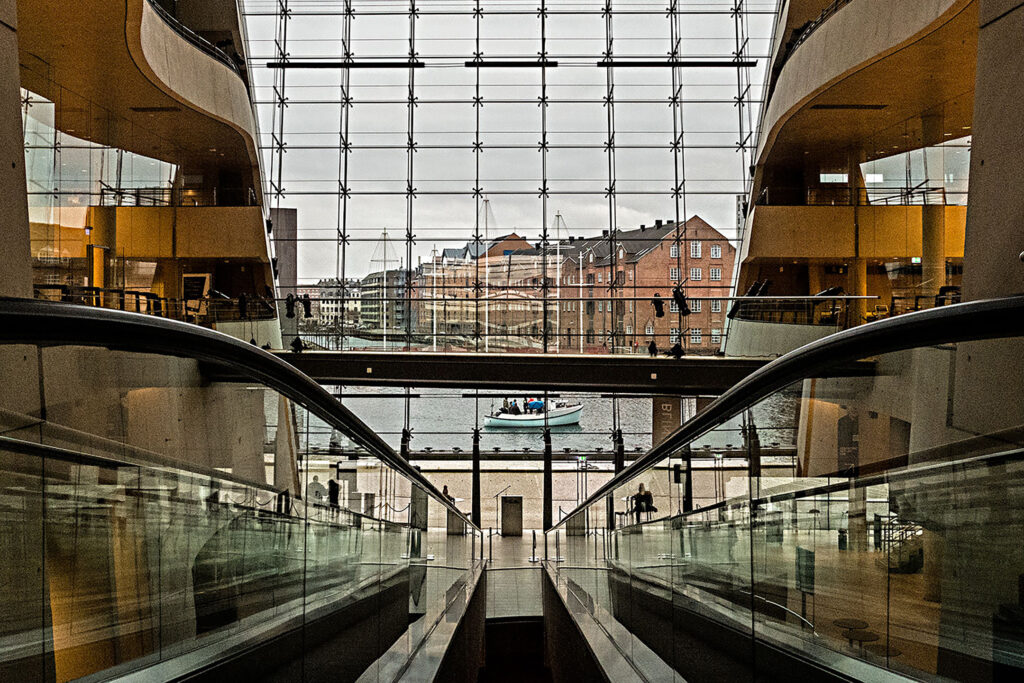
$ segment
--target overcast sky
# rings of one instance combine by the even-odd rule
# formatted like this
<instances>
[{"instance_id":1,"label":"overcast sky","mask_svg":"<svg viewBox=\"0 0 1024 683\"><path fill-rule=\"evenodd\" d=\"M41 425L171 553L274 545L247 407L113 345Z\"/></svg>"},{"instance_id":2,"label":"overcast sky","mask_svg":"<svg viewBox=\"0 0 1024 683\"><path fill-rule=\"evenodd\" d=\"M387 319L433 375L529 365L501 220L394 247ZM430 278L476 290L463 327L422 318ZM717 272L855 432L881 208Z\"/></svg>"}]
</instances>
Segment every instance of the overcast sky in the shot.
<instances>
[{"instance_id":1,"label":"overcast sky","mask_svg":"<svg viewBox=\"0 0 1024 683\"><path fill-rule=\"evenodd\" d=\"M382 230L387 227L395 255L405 257L409 69L352 69L348 126L348 203L338 196L344 174L342 144L341 69L287 70L283 119L287 152L278 156L271 147L270 130L281 123L271 90L276 72L265 65L275 58L273 40L278 21L271 0L244 0L266 175L282 164L284 198L267 195L271 206L298 208L300 283L336 275L337 239L342 208L349 237L345 274L353 278L381 268L370 260ZM470 1L420 1L415 30L417 57L427 65L415 71L413 182L418 197L413 201L414 262L438 249L471 241L478 213L472 189L479 186L490 201L489 237L511 231L538 242L545 215L540 194L543 155L537 147L542 137L541 68L480 69L482 108L473 107L478 69L463 66L473 58L477 28ZM673 154L672 70L663 68L614 68L615 223L621 230L675 217L677 208L671 193L677 171L687 182L678 210L682 218L699 215L731 238L736 231L736 195L743 193L745 164L736 149L739 133L736 68L682 69L684 106L677 121L685 132L683 150ZM603 2L548 2L547 52L560 66L547 69L548 226L559 211L571 235L594 235L609 227L608 111L605 105L607 69L595 66L606 47L606 24L598 11ZM536 59L540 48L540 22L532 2L481 2L480 46L484 59ZM410 27L407 2L354 1L351 48L355 59L404 60L408 55ZM670 25L663 2L615 2L612 25L614 55L620 59L666 59L671 48ZM290 2L286 49L290 60L341 58L344 18L340 2ZM681 58L730 60L735 49L735 23L726 11L735 1L680 2ZM760 99L773 14L747 14L748 54L758 62L749 72L751 99ZM480 113L479 181L473 144ZM757 11L774 10L774 1L746 5ZM756 124L756 102L750 116Z\"/></svg>"}]
</instances>

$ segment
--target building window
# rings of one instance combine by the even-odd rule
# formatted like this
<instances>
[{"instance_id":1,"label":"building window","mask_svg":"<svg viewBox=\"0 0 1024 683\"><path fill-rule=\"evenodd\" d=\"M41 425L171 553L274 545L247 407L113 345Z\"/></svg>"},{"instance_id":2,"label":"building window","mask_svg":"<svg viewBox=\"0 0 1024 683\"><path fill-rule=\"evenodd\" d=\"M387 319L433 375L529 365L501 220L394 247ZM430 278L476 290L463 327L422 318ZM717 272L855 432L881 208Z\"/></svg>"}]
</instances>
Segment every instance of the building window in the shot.
<instances>
[{"instance_id":1,"label":"building window","mask_svg":"<svg viewBox=\"0 0 1024 683\"><path fill-rule=\"evenodd\" d=\"M679 281L679 268L673 267L670 270L670 281L675 282Z\"/></svg>"},{"instance_id":2,"label":"building window","mask_svg":"<svg viewBox=\"0 0 1024 683\"><path fill-rule=\"evenodd\" d=\"M721 344L721 330L712 328L711 331L711 344Z\"/></svg>"},{"instance_id":3,"label":"building window","mask_svg":"<svg viewBox=\"0 0 1024 683\"><path fill-rule=\"evenodd\" d=\"M631 269L631 271L629 271L629 280L632 281L633 281L634 277L634 273Z\"/></svg>"},{"instance_id":4,"label":"building window","mask_svg":"<svg viewBox=\"0 0 1024 683\"><path fill-rule=\"evenodd\" d=\"M690 268L690 274L689 279L692 281L702 281L702 272L701 268Z\"/></svg>"},{"instance_id":5,"label":"building window","mask_svg":"<svg viewBox=\"0 0 1024 683\"><path fill-rule=\"evenodd\" d=\"M690 258L701 258L702 252L702 245L700 241L690 241Z\"/></svg>"},{"instance_id":6,"label":"building window","mask_svg":"<svg viewBox=\"0 0 1024 683\"><path fill-rule=\"evenodd\" d=\"M670 303L670 312L673 313L678 313L679 311L679 307L676 301L672 300Z\"/></svg>"},{"instance_id":7,"label":"building window","mask_svg":"<svg viewBox=\"0 0 1024 683\"><path fill-rule=\"evenodd\" d=\"M721 313L721 300L711 300L711 313Z\"/></svg>"},{"instance_id":8,"label":"building window","mask_svg":"<svg viewBox=\"0 0 1024 683\"><path fill-rule=\"evenodd\" d=\"M676 242L670 245L670 258L678 258L679 254L679 246Z\"/></svg>"},{"instance_id":9,"label":"building window","mask_svg":"<svg viewBox=\"0 0 1024 683\"><path fill-rule=\"evenodd\" d=\"M600 314L604 309L604 305L603 301L598 301L597 304L597 310Z\"/></svg>"},{"instance_id":10,"label":"building window","mask_svg":"<svg viewBox=\"0 0 1024 683\"><path fill-rule=\"evenodd\" d=\"M631 301L629 301L629 311L632 313L634 310L634 303L631 299Z\"/></svg>"},{"instance_id":11,"label":"building window","mask_svg":"<svg viewBox=\"0 0 1024 683\"><path fill-rule=\"evenodd\" d=\"M654 334L654 328L653 324L649 323L646 326L646 327L645 331L647 336L653 336Z\"/></svg>"},{"instance_id":12,"label":"building window","mask_svg":"<svg viewBox=\"0 0 1024 683\"><path fill-rule=\"evenodd\" d=\"M722 257L722 250L721 245L717 244L713 244L711 247L711 258L718 259Z\"/></svg>"},{"instance_id":13,"label":"building window","mask_svg":"<svg viewBox=\"0 0 1024 683\"><path fill-rule=\"evenodd\" d=\"M597 283L602 283L603 279L602 273L597 273Z\"/></svg>"},{"instance_id":14,"label":"building window","mask_svg":"<svg viewBox=\"0 0 1024 683\"><path fill-rule=\"evenodd\" d=\"M628 335L632 335L633 329L631 325L626 325L625 328L625 334Z\"/></svg>"},{"instance_id":15,"label":"building window","mask_svg":"<svg viewBox=\"0 0 1024 683\"><path fill-rule=\"evenodd\" d=\"M586 335L586 342L589 343L593 343L594 335L594 330L591 328L587 330Z\"/></svg>"},{"instance_id":16,"label":"building window","mask_svg":"<svg viewBox=\"0 0 1024 683\"><path fill-rule=\"evenodd\" d=\"M700 328L690 328L690 344L702 344L702 332Z\"/></svg>"},{"instance_id":17,"label":"building window","mask_svg":"<svg viewBox=\"0 0 1024 683\"><path fill-rule=\"evenodd\" d=\"M701 312L702 308L702 301L697 299L691 299L688 304L692 312Z\"/></svg>"},{"instance_id":18,"label":"building window","mask_svg":"<svg viewBox=\"0 0 1024 683\"><path fill-rule=\"evenodd\" d=\"M670 332L669 343L674 345L680 341L680 337L679 332L681 331L677 328L670 328Z\"/></svg>"},{"instance_id":19,"label":"building window","mask_svg":"<svg viewBox=\"0 0 1024 683\"><path fill-rule=\"evenodd\" d=\"M709 268L709 277L711 281L721 281L722 277L722 268Z\"/></svg>"}]
</instances>

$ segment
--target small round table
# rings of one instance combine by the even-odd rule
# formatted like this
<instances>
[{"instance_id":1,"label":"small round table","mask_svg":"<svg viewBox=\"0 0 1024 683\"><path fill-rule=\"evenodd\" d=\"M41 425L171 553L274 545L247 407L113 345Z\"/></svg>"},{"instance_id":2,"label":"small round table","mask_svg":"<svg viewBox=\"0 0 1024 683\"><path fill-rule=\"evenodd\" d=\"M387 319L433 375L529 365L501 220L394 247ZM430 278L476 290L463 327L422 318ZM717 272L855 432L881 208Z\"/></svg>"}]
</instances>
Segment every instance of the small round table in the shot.
<instances>
[{"instance_id":1,"label":"small round table","mask_svg":"<svg viewBox=\"0 0 1024 683\"><path fill-rule=\"evenodd\" d=\"M843 618L832 621L834 625L842 629L849 630L858 630L867 629L869 625L867 622L862 620L849 618Z\"/></svg>"},{"instance_id":2,"label":"small round table","mask_svg":"<svg viewBox=\"0 0 1024 683\"><path fill-rule=\"evenodd\" d=\"M851 629L843 632L842 636L849 640L851 648L856 641L863 651L864 643L874 642L880 640L880 635L874 632L862 629Z\"/></svg>"}]
</instances>

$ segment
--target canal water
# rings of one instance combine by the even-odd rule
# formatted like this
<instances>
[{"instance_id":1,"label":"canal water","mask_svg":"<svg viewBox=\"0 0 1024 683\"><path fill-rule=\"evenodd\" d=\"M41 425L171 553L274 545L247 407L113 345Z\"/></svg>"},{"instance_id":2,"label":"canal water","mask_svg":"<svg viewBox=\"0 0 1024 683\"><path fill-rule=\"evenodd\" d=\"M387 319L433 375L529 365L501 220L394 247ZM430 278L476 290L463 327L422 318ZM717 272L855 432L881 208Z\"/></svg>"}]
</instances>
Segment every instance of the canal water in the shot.
<instances>
[{"instance_id":1,"label":"canal water","mask_svg":"<svg viewBox=\"0 0 1024 683\"><path fill-rule=\"evenodd\" d=\"M542 429L515 430L483 427L483 417L503 400L497 392L489 391L478 399L469 391L423 388L411 390L408 400L404 389L388 387L326 387L396 450L400 448L402 430L407 423L411 427L414 462L438 488L447 485L463 510L470 510L472 433L475 428L481 428L483 527L500 525L500 518L495 509L495 495L523 495L525 528L539 528L542 524ZM611 429L616 424L622 429L627 463L651 448L652 403L650 398L612 398L598 394L561 392L558 399L585 405L579 425L551 427L555 470L553 481L553 519L572 509L613 475L611 462L580 463L579 454L612 451ZM753 410L762 445L793 445L797 395L775 396ZM696 446L735 451L744 446L739 417L697 440ZM663 503L677 508L679 493L664 471L656 480L653 474L645 483ZM301 430L313 451L327 451L331 436L330 428L314 420ZM313 456L310 472L321 471L322 478L332 476L329 463L338 458ZM372 468L360 473L360 489L372 491L380 484ZM451 459L414 459L417 452L451 453ZM437 518L432 510L431 525L443 525L443 517ZM534 394L517 393L508 395L521 401ZM516 460L507 456L514 451Z\"/></svg>"}]
</instances>

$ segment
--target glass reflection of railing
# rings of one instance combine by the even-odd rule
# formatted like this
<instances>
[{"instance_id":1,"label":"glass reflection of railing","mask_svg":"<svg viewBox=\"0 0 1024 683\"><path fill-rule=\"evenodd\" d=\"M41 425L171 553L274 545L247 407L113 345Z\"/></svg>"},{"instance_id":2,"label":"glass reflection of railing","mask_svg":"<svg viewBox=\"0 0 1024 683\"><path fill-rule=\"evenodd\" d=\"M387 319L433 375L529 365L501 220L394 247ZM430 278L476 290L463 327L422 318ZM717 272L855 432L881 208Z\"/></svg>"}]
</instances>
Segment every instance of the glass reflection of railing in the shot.
<instances>
[{"instance_id":1,"label":"glass reflection of railing","mask_svg":"<svg viewBox=\"0 0 1024 683\"><path fill-rule=\"evenodd\" d=\"M169 26L177 33L195 47L217 60L229 68L241 77L240 63L225 52L180 22L156 0L146 0L149 4L164 21Z\"/></svg>"},{"instance_id":2,"label":"glass reflection of railing","mask_svg":"<svg viewBox=\"0 0 1024 683\"><path fill-rule=\"evenodd\" d=\"M94 307L133 312L206 326L226 322L271 320L277 318L276 300L263 297L251 296L243 306L238 299L223 298L208 298L184 300L160 297L151 292L114 288L42 284L34 285L36 298Z\"/></svg>"},{"instance_id":3,"label":"glass reflection of railing","mask_svg":"<svg viewBox=\"0 0 1024 683\"><path fill-rule=\"evenodd\" d=\"M945 205L966 205L966 192L950 192L946 187L877 187L865 188L833 187L823 186L807 188L803 187L764 187L757 201L757 205L776 206L896 206Z\"/></svg>"},{"instance_id":4,"label":"glass reflection of railing","mask_svg":"<svg viewBox=\"0 0 1024 683\"><path fill-rule=\"evenodd\" d=\"M0 371L5 390L0 397L0 550L4 590L0 595L0 680L104 679L135 673L153 680L172 680L281 641L279 637L304 627L316 630L319 644L329 640L337 615L372 607L403 618L375 620L356 650L347 646L331 668L338 680L354 680L386 650L393 664L413 657L431 629L406 631L415 614L436 625L465 603L478 573L482 534L420 474L320 386L278 359L244 342L202 328L122 312L32 300L0 299ZM299 438L303 423L335 429L363 453L364 467L338 476L339 487L324 488L307 468L311 453ZM445 509L468 529L468 535L449 538L425 524L429 507ZM287 646L277 659L253 655L262 661L302 660L311 654Z\"/></svg>"},{"instance_id":5,"label":"glass reflection of railing","mask_svg":"<svg viewBox=\"0 0 1024 683\"><path fill-rule=\"evenodd\" d=\"M225 206L257 206L257 199L254 189L250 187L217 187L205 189L172 188L168 187L116 188L105 186L100 191L99 206L151 207L202 207Z\"/></svg>"},{"instance_id":6,"label":"glass reflection of railing","mask_svg":"<svg viewBox=\"0 0 1024 683\"><path fill-rule=\"evenodd\" d=\"M804 297L794 296L792 297L757 297L749 301L737 299L728 315L731 319L784 324L809 325L833 327L839 329L845 325L848 305L849 301L868 297L848 297L840 296L832 297L810 296Z\"/></svg>"},{"instance_id":7,"label":"glass reflection of railing","mask_svg":"<svg viewBox=\"0 0 1024 683\"><path fill-rule=\"evenodd\" d=\"M705 664L740 675L774 677L803 666L853 680L962 679L990 681L1015 679L1024 668L1024 645L1021 641L1024 567L1013 541L1022 532L1024 471L1024 368L1016 360L1024 355L1024 296L940 307L841 332L796 350L749 376L603 487L548 532L547 547L564 556L564 563L548 565L557 582L585 591L595 618L628 659L628 642L643 642L687 680L709 677ZM743 470L725 480L691 467L697 443L711 439L729 421L743 423ZM765 424L789 425L793 455L789 468L772 470L760 440ZM772 650L783 659L746 656L757 648ZM694 505L714 489L714 501L704 508Z\"/></svg>"}]
</instances>

